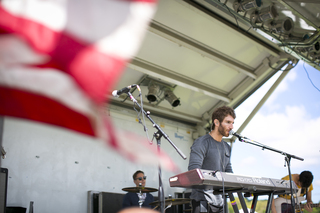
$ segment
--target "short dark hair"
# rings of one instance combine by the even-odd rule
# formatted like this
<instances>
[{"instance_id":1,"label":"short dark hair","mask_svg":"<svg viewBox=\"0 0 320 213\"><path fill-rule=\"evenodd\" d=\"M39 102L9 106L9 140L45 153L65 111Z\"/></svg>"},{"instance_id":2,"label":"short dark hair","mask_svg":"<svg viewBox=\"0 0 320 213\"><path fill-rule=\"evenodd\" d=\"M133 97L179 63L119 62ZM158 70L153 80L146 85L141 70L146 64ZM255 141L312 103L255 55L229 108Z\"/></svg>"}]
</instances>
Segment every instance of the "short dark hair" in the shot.
<instances>
[{"instance_id":1,"label":"short dark hair","mask_svg":"<svg viewBox=\"0 0 320 213\"><path fill-rule=\"evenodd\" d=\"M306 188L310 186L313 180L313 176L311 172L309 171L304 171L300 173L299 178L300 184L301 182L301 187Z\"/></svg>"},{"instance_id":2,"label":"short dark hair","mask_svg":"<svg viewBox=\"0 0 320 213\"><path fill-rule=\"evenodd\" d=\"M220 107L214 110L214 112L212 114L212 131L215 127L215 125L214 120L216 119L221 123L224 119L226 116L231 115L235 120L236 116L236 113L235 115L234 109L230 108L232 107L225 106L221 106L223 107Z\"/></svg>"},{"instance_id":3,"label":"short dark hair","mask_svg":"<svg viewBox=\"0 0 320 213\"><path fill-rule=\"evenodd\" d=\"M133 175L133 179L134 181L139 173L145 174L144 173L144 172L140 170L137 170Z\"/></svg>"}]
</instances>

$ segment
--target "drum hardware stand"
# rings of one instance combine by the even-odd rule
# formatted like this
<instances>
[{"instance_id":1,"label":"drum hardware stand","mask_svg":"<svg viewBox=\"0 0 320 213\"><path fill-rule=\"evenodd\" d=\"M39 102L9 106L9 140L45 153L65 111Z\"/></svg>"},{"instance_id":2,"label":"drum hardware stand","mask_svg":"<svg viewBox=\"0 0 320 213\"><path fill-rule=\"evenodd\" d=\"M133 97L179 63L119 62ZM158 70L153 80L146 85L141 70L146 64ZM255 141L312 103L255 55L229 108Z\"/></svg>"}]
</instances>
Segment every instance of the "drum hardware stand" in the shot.
<instances>
[{"instance_id":1,"label":"drum hardware stand","mask_svg":"<svg viewBox=\"0 0 320 213\"><path fill-rule=\"evenodd\" d=\"M289 178L290 180L291 199L291 206L294 213L295 213L295 205L293 189L291 173L290 164L291 158L294 158L298 160L304 161L304 159L287 153L264 145L258 142L242 136L239 135L237 136L240 142L243 142L248 143L253 145L258 146L262 148L262 150L267 149L281 154L285 156L285 161L288 167ZM268 202L266 212L267 213L269 213L271 208L271 204L269 200Z\"/></svg>"},{"instance_id":2,"label":"drum hardware stand","mask_svg":"<svg viewBox=\"0 0 320 213\"><path fill-rule=\"evenodd\" d=\"M143 194L141 190L142 186L141 182L140 184L139 182L139 196L138 194L139 199L138 204L139 202L139 208L141 208L143 203L142 198Z\"/></svg>"},{"instance_id":3,"label":"drum hardware stand","mask_svg":"<svg viewBox=\"0 0 320 213\"><path fill-rule=\"evenodd\" d=\"M129 91L127 94L134 103L135 104L141 109L142 113L146 115L146 117L150 120L153 125L153 127L157 129L158 131L154 133L154 138L156 138L157 142L157 148L158 152L160 152L161 142L161 137L163 137L171 144L181 157L182 157L185 161L186 157L183 153L171 140L168 136L161 128L158 124L156 124L150 116L150 112L145 112L143 108L141 107L137 101ZM160 164L158 168L159 184L158 194L160 205L160 212L163 213L165 212L165 204L163 186L161 176L161 168Z\"/></svg>"}]
</instances>

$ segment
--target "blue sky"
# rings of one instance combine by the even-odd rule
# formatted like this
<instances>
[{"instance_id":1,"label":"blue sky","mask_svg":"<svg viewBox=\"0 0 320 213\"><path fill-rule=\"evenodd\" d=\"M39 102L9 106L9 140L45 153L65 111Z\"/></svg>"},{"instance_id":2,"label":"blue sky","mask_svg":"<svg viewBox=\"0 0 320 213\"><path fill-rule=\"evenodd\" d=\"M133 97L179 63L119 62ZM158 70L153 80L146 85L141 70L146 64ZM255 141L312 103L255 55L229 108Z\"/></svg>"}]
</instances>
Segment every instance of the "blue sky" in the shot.
<instances>
[{"instance_id":1,"label":"blue sky","mask_svg":"<svg viewBox=\"0 0 320 213\"><path fill-rule=\"evenodd\" d=\"M304 170L308 170L312 172L314 176L313 184L314 188L312 195L313 202L320 202L320 138L319 134L320 130L320 72L306 63L300 60L297 66L292 69L263 106L247 126L241 134L253 140L278 150L303 158L303 161L291 158L291 174L298 173ZM267 177L279 179L288 174L288 168L284 167L285 163L285 159L283 155L269 150L263 150L259 147L247 143L236 141L233 146L232 161L234 173L252 176ZM237 117L235 121L234 132L238 129L245 119L264 95L273 83L282 72L280 71L239 107L236 110ZM314 85L318 88L314 87L308 77L308 74Z\"/></svg>"}]
</instances>

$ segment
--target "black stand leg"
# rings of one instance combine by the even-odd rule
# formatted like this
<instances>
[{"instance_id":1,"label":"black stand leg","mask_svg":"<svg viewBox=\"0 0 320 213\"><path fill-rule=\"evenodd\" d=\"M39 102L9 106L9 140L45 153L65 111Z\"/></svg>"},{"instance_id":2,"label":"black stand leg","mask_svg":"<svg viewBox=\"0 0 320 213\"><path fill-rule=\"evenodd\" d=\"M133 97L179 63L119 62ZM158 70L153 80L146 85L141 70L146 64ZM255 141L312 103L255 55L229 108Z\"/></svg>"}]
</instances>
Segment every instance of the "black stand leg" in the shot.
<instances>
[{"instance_id":1,"label":"black stand leg","mask_svg":"<svg viewBox=\"0 0 320 213\"><path fill-rule=\"evenodd\" d=\"M293 194L294 195L293 191L292 180L290 165L291 158L290 156L286 156L285 158L286 164L287 162L289 177L290 181L291 197L291 204L292 212L295 213L295 203L294 198Z\"/></svg>"},{"instance_id":2,"label":"black stand leg","mask_svg":"<svg viewBox=\"0 0 320 213\"><path fill-rule=\"evenodd\" d=\"M244 213L248 213L248 209L246 204L242 193L241 192L237 192L238 196L239 199Z\"/></svg>"},{"instance_id":3,"label":"black stand leg","mask_svg":"<svg viewBox=\"0 0 320 213\"><path fill-rule=\"evenodd\" d=\"M274 197L274 192L271 192L268 197L268 200L266 208L266 213L270 213L271 209L272 202Z\"/></svg>"},{"instance_id":4,"label":"black stand leg","mask_svg":"<svg viewBox=\"0 0 320 213\"><path fill-rule=\"evenodd\" d=\"M232 206L235 213L239 213L239 210L237 204L233 195L231 191L230 193L228 193L230 200Z\"/></svg>"},{"instance_id":5,"label":"black stand leg","mask_svg":"<svg viewBox=\"0 0 320 213\"><path fill-rule=\"evenodd\" d=\"M255 211L258 199L258 196L254 195L251 206L250 213L254 213Z\"/></svg>"}]
</instances>

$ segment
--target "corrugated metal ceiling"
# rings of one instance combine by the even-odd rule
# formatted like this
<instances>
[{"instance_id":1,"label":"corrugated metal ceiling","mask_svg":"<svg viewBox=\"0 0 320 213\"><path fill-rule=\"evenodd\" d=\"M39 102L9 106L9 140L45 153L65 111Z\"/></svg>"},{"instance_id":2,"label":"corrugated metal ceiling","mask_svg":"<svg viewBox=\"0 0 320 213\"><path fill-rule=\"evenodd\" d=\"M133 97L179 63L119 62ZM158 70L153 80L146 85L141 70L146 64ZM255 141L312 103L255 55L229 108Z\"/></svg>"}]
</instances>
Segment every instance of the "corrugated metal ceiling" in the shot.
<instances>
[{"instance_id":1,"label":"corrugated metal ceiling","mask_svg":"<svg viewBox=\"0 0 320 213\"><path fill-rule=\"evenodd\" d=\"M221 2L214 0L160 0L157 12L151 23L141 49L128 66L123 77L118 84L119 89L132 84L140 84L145 111L149 110L153 114L207 128L212 110L222 105L228 105L235 108L240 104L280 69L289 64L288 70L298 62L297 57L310 58L310 56L296 51L295 47L309 47L308 43L315 44L320 30L316 28L312 30L301 27L301 15L304 15L305 22L316 26L320 26L318 17L320 9L319 3L310 0L304 3L304 8L300 8L303 3L296 1L263 1L261 7L274 6L279 14L277 20L285 19L284 15L290 11L294 20L295 29L291 31L296 35L308 34L309 38L304 41L295 42L295 46L289 46L285 49L280 46L286 43L282 40L285 36L276 34L260 23L254 25L250 24L251 13L259 10L255 9L250 12L244 13L234 11L234 1ZM157 101L149 102L146 97L148 93L148 87L151 82L159 84L162 90L157 93ZM118 98L114 98L110 107L132 107L132 102L125 94ZM179 98L180 106L172 107L169 102L164 99L164 88L168 88ZM133 96L138 96L137 90L133 90ZM317 62L308 60L309 64Z\"/></svg>"}]
</instances>

